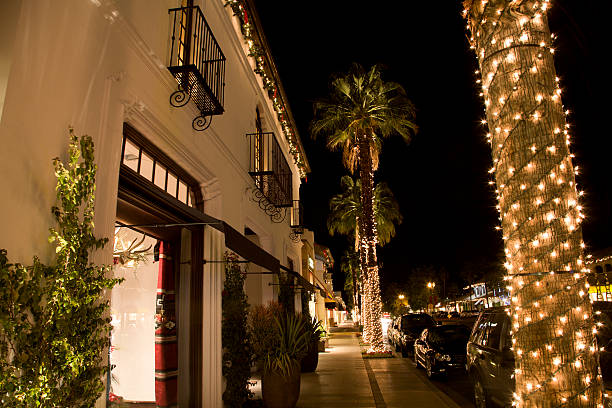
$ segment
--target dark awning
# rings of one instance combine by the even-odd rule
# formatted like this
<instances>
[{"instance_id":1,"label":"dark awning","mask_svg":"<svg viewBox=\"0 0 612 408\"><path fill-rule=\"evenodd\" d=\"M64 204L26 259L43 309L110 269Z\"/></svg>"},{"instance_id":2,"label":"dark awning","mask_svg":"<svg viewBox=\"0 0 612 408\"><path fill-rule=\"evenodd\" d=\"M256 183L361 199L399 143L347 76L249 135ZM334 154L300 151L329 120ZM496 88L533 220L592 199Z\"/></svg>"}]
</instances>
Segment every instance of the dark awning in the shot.
<instances>
[{"instance_id":1,"label":"dark awning","mask_svg":"<svg viewBox=\"0 0 612 408\"><path fill-rule=\"evenodd\" d=\"M247 238L225 222L221 222L223 227L218 229L225 234L225 241L226 247L232 250L245 259L258 265L278 275L280 264L279 260L252 242ZM217 228L216 224L214 227Z\"/></svg>"},{"instance_id":2,"label":"dark awning","mask_svg":"<svg viewBox=\"0 0 612 408\"><path fill-rule=\"evenodd\" d=\"M278 275L280 264L279 260L255 244L224 221L217 219L179 201L175 198L156 188L151 189L150 193L154 199L150 200L139 196L137 192L142 190L137 183L144 183L141 176L129 177L129 175L120 174L120 186L118 200L118 210L128 215L137 211L142 223L123 226L137 229L159 238L159 230L172 231L175 235L180 234L180 228L184 227L191 228L198 226L208 225L218 230L224 234L226 247L237 253L241 257L258 265ZM155 209L146 205L149 201L156 202L159 208ZM152 215L162 212L166 217ZM129 203L138 202L140 207Z\"/></svg>"},{"instance_id":3,"label":"dark awning","mask_svg":"<svg viewBox=\"0 0 612 408\"><path fill-rule=\"evenodd\" d=\"M334 309L336 306L336 302L334 301L326 301L325 303L325 307L328 309Z\"/></svg>"},{"instance_id":4,"label":"dark awning","mask_svg":"<svg viewBox=\"0 0 612 408\"><path fill-rule=\"evenodd\" d=\"M305 289L310 292L314 292L316 291L316 287L307 280L301 275L295 271L292 270L284 266L280 265L280 268L288 273L297 279L297 283Z\"/></svg>"}]
</instances>

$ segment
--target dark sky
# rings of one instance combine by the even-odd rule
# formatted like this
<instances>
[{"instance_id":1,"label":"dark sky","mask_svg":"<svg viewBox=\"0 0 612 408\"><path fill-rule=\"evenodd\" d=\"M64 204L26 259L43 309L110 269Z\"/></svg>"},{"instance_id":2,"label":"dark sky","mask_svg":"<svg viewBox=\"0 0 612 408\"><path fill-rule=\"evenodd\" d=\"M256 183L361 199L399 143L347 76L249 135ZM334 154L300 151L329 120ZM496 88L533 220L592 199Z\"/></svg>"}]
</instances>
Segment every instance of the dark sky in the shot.
<instances>
[{"instance_id":1,"label":"dark sky","mask_svg":"<svg viewBox=\"0 0 612 408\"><path fill-rule=\"evenodd\" d=\"M489 147L484 138L486 131L478 121L484 116L482 103L477 94L474 74L476 59L468 44L459 1L366 2L339 0L313 0L306 2L282 2L258 0L256 4L312 169L301 192L305 210L305 225L315 231L315 241L330 247L337 261L348 244L344 237L329 237L325 224L330 197L340 191L339 178L348 172L341 165L341 154L326 151L323 140L312 140L307 129L313 115L312 102L327 95L330 76L334 73L345 72L353 61L363 65L384 64L384 78L401 84L417 108L416 122L420 129L409 146L397 138L388 139L384 144L377 180L388 182L399 203L405 219L393 241L380 251L383 285L404 280L410 268L421 265L444 267L452 275L468 264L495 261L502 247L500 235L494 228L497 223L494 196L487 182L491 159ZM610 67L602 61L610 51L610 6L599 0L556 0L549 15L551 30L559 36L556 45L556 68L562 80L564 105L572 110L573 150L582 172L578 182L586 191L584 237L592 250L612 246L610 207L611 152L608 148L610 108Z\"/></svg>"}]
</instances>

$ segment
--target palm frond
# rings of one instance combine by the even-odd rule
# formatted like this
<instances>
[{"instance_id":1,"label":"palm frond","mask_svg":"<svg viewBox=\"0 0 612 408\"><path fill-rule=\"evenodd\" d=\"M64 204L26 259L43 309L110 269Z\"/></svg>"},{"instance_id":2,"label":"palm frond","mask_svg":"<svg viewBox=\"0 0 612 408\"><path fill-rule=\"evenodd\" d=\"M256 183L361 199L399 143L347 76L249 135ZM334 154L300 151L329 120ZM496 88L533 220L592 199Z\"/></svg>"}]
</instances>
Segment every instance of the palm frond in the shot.
<instances>
[{"instance_id":1,"label":"palm frond","mask_svg":"<svg viewBox=\"0 0 612 408\"><path fill-rule=\"evenodd\" d=\"M407 97L404 88L396 82L384 82L381 77L381 67L375 65L366 72L360 64L353 64L347 75L336 75L331 82L329 99L316 102L314 106L315 117L311 124L310 130L313 137L324 135L327 139L327 145L330 150L343 149L343 164L353 173L358 163L358 151L354 150L359 138L368 135L373 161L377 167L380 152L381 140L394 134L400 135L406 142L410 141L411 135L417 131L417 127L413 120L415 112L414 106Z\"/></svg>"}]
</instances>

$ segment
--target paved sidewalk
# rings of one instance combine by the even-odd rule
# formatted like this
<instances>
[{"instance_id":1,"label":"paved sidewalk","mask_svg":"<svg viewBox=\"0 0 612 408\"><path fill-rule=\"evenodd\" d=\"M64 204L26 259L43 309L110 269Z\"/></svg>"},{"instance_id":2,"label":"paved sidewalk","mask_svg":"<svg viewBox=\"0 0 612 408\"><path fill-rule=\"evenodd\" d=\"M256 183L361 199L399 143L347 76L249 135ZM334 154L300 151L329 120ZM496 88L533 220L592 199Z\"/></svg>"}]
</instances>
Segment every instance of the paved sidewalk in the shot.
<instances>
[{"instance_id":1,"label":"paved sidewalk","mask_svg":"<svg viewBox=\"0 0 612 408\"><path fill-rule=\"evenodd\" d=\"M302 374L300 398L297 405L298 408L319 408L327 405L335 408L348 407L354 408L369 407L375 408L398 407L424 408L437 407L455 408L460 407L445 394L418 376L416 369L402 362L399 358L362 360L358 339L354 332L348 332L344 329L332 334L327 352L319 354L319 364L316 372Z\"/></svg>"}]
</instances>

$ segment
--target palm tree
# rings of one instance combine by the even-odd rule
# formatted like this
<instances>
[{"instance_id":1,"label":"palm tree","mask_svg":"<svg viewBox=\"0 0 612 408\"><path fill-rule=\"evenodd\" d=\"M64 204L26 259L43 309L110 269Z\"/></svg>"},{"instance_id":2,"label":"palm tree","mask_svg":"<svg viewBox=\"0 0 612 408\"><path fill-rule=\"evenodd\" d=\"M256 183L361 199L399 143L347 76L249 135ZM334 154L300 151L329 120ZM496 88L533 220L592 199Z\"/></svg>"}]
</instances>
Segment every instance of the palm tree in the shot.
<instances>
[{"instance_id":1,"label":"palm tree","mask_svg":"<svg viewBox=\"0 0 612 408\"><path fill-rule=\"evenodd\" d=\"M393 134L398 134L408 142L412 133L416 130L416 125L411 121L415 111L412 103L407 99L404 89L397 83L382 81L379 67L375 66L366 72L359 64L354 64L348 74L338 76L332 80L330 99L315 103L315 116L311 128L313 136L326 135L329 150L342 150L344 164L352 173L358 168L361 185L360 199L363 217L359 219L358 231L360 238L362 270L366 279L366 296L369 300L371 320L364 326L373 351L384 351L380 319L382 310L376 252L377 236L377 226L374 211L374 191L373 180L374 172L377 168L382 139Z\"/></svg>"},{"instance_id":2,"label":"palm tree","mask_svg":"<svg viewBox=\"0 0 612 408\"><path fill-rule=\"evenodd\" d=\"M354 316L358 318L360 309L359 305L360 293L361 277L359 261L359 255L355 252L351 250L346 250L342 256L340 266L341 270L345 275L345 279L344 290L352 294L352 300L354 312Z\"/></svg>"},{"instance_id":3,"label":"palm tree","mask_svg":"<svg viewBox=\"0 0 612 408\"><path fill-rule=\"evenodd\" d=\"M361 185L359 180L355 181L349 176L342 176L341 185L342 192L332 197L330 201L330 212L327 223L329 232L332 236L336 233L351 237L355 240L354 257L358 263L360 252L358 225L362 210L360 201L361 191ZM399 205L386 183L378 183L374 189L374 209L377 226L378 244L382 246L389 242L391 238L395 236L395 230L396 224L401 224L403 218L399 210ZM347 275L347 279L351 280L351 291L355 288L352 277Z\"/></svg>"},{"instance_id":4,"label":"palm tree","mask_svg":"<svg viewBox=\"0 0 612 408\"><path fill-rule=\"evenodd\" d=\"M499 211L506 255L507 285L511 288L512 342L516 365L513 405L521 407L603 407L602 388L595 334L597 330L593 317L585 271L581 224L583 217L570 148L570 137L554 62L554 52L547 17L548 2L503 0L487 1L466 0L464 14L472 35L471 44L477 55L486 115L484 121L488 125Z\"/></svg>"},{"instance_id":5,"label":"palm tree","mask_svg":"<svg viewBox=\"0 0 612 408\"><path fill-rule=\"evenodd\" d=\"M358 251L358 244L359 236L358 229L359 219L363 216L360 198L361 194L361 184L359 180L355 181L349 176L342 176L341 185L342 192L332 197L330 201L330 212L327 223L328 229L332 236L336 233L356 238L355 251ZM380 246L387 244L396 233L396 225L402 224L403 218L399 209L399 205L395 199L392 192L386 183L380 181L374 188L374 213L377 226L377 239Z\"/></svg>"}]
</instances>

